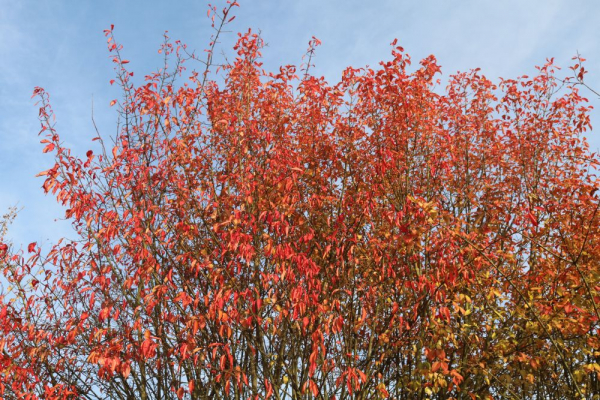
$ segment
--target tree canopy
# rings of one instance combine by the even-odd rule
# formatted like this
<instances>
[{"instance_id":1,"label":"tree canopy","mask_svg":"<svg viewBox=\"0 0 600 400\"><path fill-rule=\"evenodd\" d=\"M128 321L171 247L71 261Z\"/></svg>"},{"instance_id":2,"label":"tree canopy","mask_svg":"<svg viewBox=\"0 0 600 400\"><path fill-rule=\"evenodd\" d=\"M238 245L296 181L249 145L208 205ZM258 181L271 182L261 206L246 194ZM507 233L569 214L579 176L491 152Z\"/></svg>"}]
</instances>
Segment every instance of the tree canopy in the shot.
<instances>
[{"instance_id":1,"label":"tree canopy","mask_svg":"<svg viewBox=\"0 0 600 400\"><path fill-rule=\"evenodd\" d=\"M589 108L578 89L585 72L580 58L573 67L574 78L559 77L552 60L538 68L537 76L491 82L478 69L450 76L445 89L440 84L440 67L432 55L411 68L411 58L394 41L390 59L373 68L347 68L335 85L311 74L311 57L320 41L312 39L304 67L282 66L276 73L264 70L260 60L263 42L255 32L240 33L232 62L213 65L214 37L203 70L189 72L183 67L199 60L179 42L164 42L165 66L136 85L111 28L106 33L123 98L113 102L120 116L116 137L95 136L103 151L79 157L64 147L54 126L48 94L38 87L43 152L54 156L55 166L39 174L46 177L42 188L64 206L78 236L60 240L46 252L32 242L24 253L0 241L1 267L5 283L0 294L0 394L6 398L45 399L410 399L591 398L600 393L600 341L599 337L600 239L596 175L599 156L589 151L584 133L590 129ZM227 22L232 5L216 15L216 28Z\"/></svg>"}]
</instances>

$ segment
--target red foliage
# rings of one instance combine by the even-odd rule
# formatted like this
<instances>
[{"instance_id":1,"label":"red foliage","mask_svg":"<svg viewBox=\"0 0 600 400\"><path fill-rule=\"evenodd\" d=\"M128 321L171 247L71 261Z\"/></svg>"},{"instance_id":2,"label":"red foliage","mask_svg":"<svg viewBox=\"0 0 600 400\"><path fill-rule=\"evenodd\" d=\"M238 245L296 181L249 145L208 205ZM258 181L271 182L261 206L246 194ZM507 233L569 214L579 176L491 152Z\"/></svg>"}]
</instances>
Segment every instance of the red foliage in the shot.
<instances>
[{"instance_id":1,"label":"red foliage","mask_svg":"<svg viewBox=\"0 0 600 400\"><path fill-rule=\"evenodd\" d=\"M341 81L333 86L309 73L310 58L300 79L294 66L283 66L277 74L261 70L261 38L250 32L239 36L236 61L221 67L221 75L211 74L212 51L204 73L192 73L188 82L176 87L175 79L183 74L184 45L167 42L160 50L176 62L174 70L162 69L135 86L110 29L106 32L124 97L117 103L121 117L120 132L111 143L98 136L103 151L79 159L64 147L51 121L52 113L46 92L37 87L45 148L57 161L44 173L43 189L69 208L66 213L78 234L77 241L61 240L47 254L29 244L30 258L1 244L2 269L11 286L0 298L0 392L7 398L47 399L88 398L321 398L336 399L359 398L565 398L598 393L598 317L600 257L595 171L599 164L582 135L590 126L586 102L571 81L558 81L552 61L539 69L539 75L492 83L476 70L452 76L444 93L435 87L440 68L432 55L410 72L410 58L394 42L391 59L375 69L345 69ZM209 13L229 21L229 8L220 14ZM320 42L313 38L308 55Z\"/></svg>"}]
</instances>

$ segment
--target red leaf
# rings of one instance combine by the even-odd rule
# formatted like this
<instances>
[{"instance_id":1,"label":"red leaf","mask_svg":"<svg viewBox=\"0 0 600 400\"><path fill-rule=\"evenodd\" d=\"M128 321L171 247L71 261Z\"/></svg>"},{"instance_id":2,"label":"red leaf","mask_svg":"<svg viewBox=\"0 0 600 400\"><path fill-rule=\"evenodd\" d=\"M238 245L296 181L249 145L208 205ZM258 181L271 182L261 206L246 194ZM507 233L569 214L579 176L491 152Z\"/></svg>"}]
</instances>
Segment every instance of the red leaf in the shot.
<instances>
[{"instance_id":1,"label":"red leaf","mask_svg":"<svg viewBox=\"0 0 600 400\"><path fill-rule=\"evenodd\" d=\"M536 217L530 212L529 211L526 215L526 216L529 220L534 226L538 226L538 223Z\"/></svg>"},{"instance_id":2,"label":"red leaf","mask_svg":"<svg viewBox=\"0 0 600 400\"><path fill-rule=\"evenodd\" d=\"M122 374L124 378L128 378L128 377L130 374L131 369L129 363L125 363L127 364L123 364L122 370Z\"/></svg>"}]
</instances>

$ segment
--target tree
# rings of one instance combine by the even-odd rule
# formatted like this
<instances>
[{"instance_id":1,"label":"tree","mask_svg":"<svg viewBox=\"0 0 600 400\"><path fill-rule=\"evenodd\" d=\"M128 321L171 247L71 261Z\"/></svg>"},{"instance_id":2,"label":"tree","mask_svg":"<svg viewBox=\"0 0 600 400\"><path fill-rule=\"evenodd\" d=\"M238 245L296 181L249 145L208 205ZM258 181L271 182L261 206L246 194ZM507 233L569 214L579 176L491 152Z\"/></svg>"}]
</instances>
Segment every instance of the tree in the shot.
<instances>
[{"instance_id":1,"label":"tree","mask_svg":"<svg viewBox=\"0 0 600 400\"><path fill-rule=\"evenodd\" d=\"M50 399L169 399L391 399L590 398L600 393L599 289L600 242L595 153L591 153L583 135L590 126L587 102L578 92L575 80L558 80L551 60L535 76L493 83L476 70L452 76L444 93L436 89L440 68L432 55L411 72L410 58L394 41L391 59L375 68L347 68L334 86L309 73L310 60L300 75L294 66L284 66L275 74L261 69L262 39L250 31L239 36L236 59L211 72L215 37L203 73L192 72L183 84L176 83L186 74L183 65L193 59L179 42L162 45L166 65L140 85L134 85L111 29L106 32L122 91L119 131L112 143L99 135L102 152L78 158L60 143L47 94L38 87L44 151L55 155L55 166L44 172L44 190L68 207L66 213L79 237L60 241L45 253L33 242L25 254L4 243L0 247L5 286L0 299L0 392L5 398ZM226 23L234 3L217 16L217 22ZM310 42L309 57L320 42Z\"/></svg>"}]
</instances>

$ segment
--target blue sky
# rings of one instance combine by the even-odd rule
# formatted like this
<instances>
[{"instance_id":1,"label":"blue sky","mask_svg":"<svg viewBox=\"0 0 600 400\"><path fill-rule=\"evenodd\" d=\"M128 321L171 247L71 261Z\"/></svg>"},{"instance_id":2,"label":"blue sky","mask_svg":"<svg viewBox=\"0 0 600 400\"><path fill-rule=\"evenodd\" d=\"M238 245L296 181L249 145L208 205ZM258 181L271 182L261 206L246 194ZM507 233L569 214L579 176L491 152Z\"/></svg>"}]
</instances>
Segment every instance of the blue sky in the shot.
<instances>
[{"instance_id":1,"label":"blue sky","mask_svg":"<svg viewBox=\"0 0 600 400\"><path fill-rule=\"evenodd\" d=\"M119 97L118 89L109 85L113 70L102 31L114 23L116 37L125 47L124 51L138 77L159 67L160 57L157 53L164 31L199 50L204 49L211 33L206 15L207 3L199 0L147 1L35 0L0 0L0 215L13 204L22 209L8 234L17 247L35 241L46 245L60 236L70 236L69 226L62 220L63 210L40 189L44 179L33 176L51 166L52 158L41 153L37 108L30 97L35 86L43 86L50 94L59 133L66 144L80 154L92 147L91 138L95 136L91 120L92 98L95 118L103 136L115 134L116 112L109 107L110 100ZM491 80L535 74L534 66L543 64L547 57L554 57L558 65L567 67L578 50L588 61L587 83L600 90L600 2L593 0L397 0L393 1L315 0L240 0L241 8L236 9L237 19L229 26L232 31L260 30L268 46L264 53L265 67L274 69L283 64L299 64L311 37L315 36L323 42L316 56L314 73L325 76L330 83L337 81L344 67L372 65L389 58L391 41L396 37L415 62L433 53L442 67L443 79L452 73L478 67ZM592 113L592 126L600 123L600 104L591 93L583 92L599 108ZM600 147L600 139L592 132L589 137L593 149ZM225 39L228 44L235 38L232 32Z\"/></svg>"}]
</instances>

